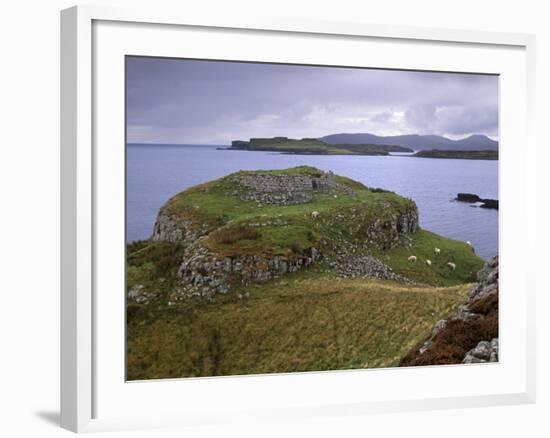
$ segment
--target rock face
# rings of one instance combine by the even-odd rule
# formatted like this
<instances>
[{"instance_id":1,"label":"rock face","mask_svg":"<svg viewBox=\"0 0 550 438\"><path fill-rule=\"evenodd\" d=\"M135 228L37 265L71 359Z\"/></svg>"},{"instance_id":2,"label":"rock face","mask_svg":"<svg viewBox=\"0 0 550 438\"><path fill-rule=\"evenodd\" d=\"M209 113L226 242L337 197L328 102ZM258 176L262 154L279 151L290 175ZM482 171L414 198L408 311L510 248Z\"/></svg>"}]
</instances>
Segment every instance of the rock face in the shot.
<instances>
[{"instance_id":1,"label":"rock face","mask_svg":"<svg viewBox=\"0 0 550 438\"><path fill-rule=\"evenodd\" d=\"M414 203L412 206L404 209L399 213L385 220L378 219L374 221L363 220L359 220L356 225L357 229L357 234L365 236L364 247L368 248L371 246L384 250L392 248L398 245L400 239L404 234L413 233L417 231L419 227L418 220L418 210ZM361 219L361 215L357 215L358 219Z\"/></svg>"},{"instance_id":2,"label":"rock face","mask_svg":"<svg viewBox=\"0 0 550 438\"><path fill-rule=\"evenodd\" d=\"M152 235L150 240L157 241L164 241L177 242L182 241L188 243L193 242L210 231L209 227L205 225L198 227L193 224L191 220L187 220L184 218L178 218L178 224L162 211L157 217Z\"/></svg>"},{"instance_id":3,"label":"rock face","mask_svg":"<svg viewBox=\"0 0 550 438\"><path fill-rule=\"evenodd\" d=\"M456 312L446 320L441 320L436 323L429 338L417 349L410 352L401 362L401 366L440 364L498 362L499 354L498 329L498 291L499 265L497 256L487 262L477 275L478 282L472 289L467 302L459 306ZM489 333L495 334L491 338L482 338Z\"/></svg>"},{"instance_id":4,"label":"rock face","mask_svg":"<svg viewBox=\"0 0 550 438\"><path fill-rule=\"evenodd\" d=\"M297 175L293 175L266 173L259 173L234 176L235 181L247 191L240 198L244 201L253 201L264 204L286 205L299 204L311 201L314 194L323 193L331 193L336 194L341 193L353 196L354 194L353 189L343 184L337 183L332 172L321 172L317 175L311 175L307 174Z\"/></svg>"},{"instance_id":5,"label":"rock face","mask_svg":"<svg viewBox=\"0 0 550 438\"><path fill-rule=\"evenodd\" d=\"M317 248L311 248L301 256L287 257L280 256L266 257L251 255L234 257L222 257L206 248L200 239L186 250L184 260L177 275L182 279L182 285L172 299L175 300L196 297L211 298L215 295L229 292L233 283L237 282L243 284L254 282L264 282L288 273L296 272L319 260L322 256Z\"/></svg>"},{"instance_id":6,"label":"rock face","mask_svg":"<svg viewBox=\"0 0 550 438\"><path fill-rule=\"evenodd\" d=\"M463 363L475 363L494 362L498 362L498 338L495 338L490 341L480 341L477 346L468 352L464 358Z\"/></svg>"}]
</instances>

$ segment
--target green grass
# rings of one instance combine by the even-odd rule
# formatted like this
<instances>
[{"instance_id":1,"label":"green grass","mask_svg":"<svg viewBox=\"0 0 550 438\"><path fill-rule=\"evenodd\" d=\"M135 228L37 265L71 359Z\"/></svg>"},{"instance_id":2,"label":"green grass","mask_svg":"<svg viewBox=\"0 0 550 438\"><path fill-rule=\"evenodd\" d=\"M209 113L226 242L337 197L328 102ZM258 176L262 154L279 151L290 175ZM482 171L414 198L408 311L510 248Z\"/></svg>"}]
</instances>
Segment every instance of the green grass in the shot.
<instances>
[{"instance_id":1,"label":"green grass","mask_svg":"<svg viewBox=\"0 0 550 438\"><path fill-rule=\"evenodd\" d=\"M307 214L316 211L325 211L329 209L349 207L361 204L374 207L400 207L412 202L391 192L382 192L378 190L371 190L360 183L341 176L336 177L337 182L345 184L354 189L357 196L353 197L342 195L335 197L331 195L321 194L315 195L314 201L295 205L259 205L252 201L241 201L239 197L243 189L231 179L233 175L247 174L252 172L241 171L229 176L208 183L195 186L177 195L171 199L166 207L169 213L175 215L182 214L201 221L216 225L228 223L233 220L243 221L260 217L275 218L279 215L292 216ZM301 174L319 174L319 169L303 166L289 169L270 171L258 170L253 173L266 173L296 175Z\"/></svg>"},{"instance_id":2,"label":"green grass","mask_svg":"<svg viewBox=\"0 0 550 438\"><path fill-rule=\"evenodd\" d=\"M321 235L308 227L300 225L283 225L285 226L255 228L249 227L257 231L253 238L244 238L236 240L224 240L221 243L218 236L223 235L229 230L233 229L235 226L228 226L220 228L209 235L204 242L207 247L221 256L219 257L248 255L267 256L273 256L277 255L290 256L294 254L301 254L305 251L313 247L320 245ZM244 228L242 225L238 228Z\"/></svg>"},{"instance_id":3,"label":"green grass","mask_svg":"<svg viewBox=\"0 0 550 438\"><path fill-rule=\"evenodd\" d=\"M435 322L448 316L467 296L470 286L464 285L448 288L429 288L405 286L396 283L368 280L341 280L325 274L303 272L261 285L253 285L240 289L238 293L248 294L249 298L237 299L237 292L210 303L192 301L178 306L161 308L134 304L128 311L128 376L129 380L160 378L272 373L397 366L401 358L419 342L428 336Z\"/></svg>"},{"instance_id":4,"label":"green grass","mask_svg":"<svg viewBox=\"0 0 550 438\"><path fill-rule=\"evenodd\" d=\"M345 241L364 239L368 228L376 220L386 221L408 209L415 207L413 202L394 193L375 189L371 190L362 184L345 177L336 176L336 181L354 189L355 197L344 194L316 194L311 202L292 205L262 205L252 201L241 201L243 190L231 175L214 181L193 187L173 197L163 208L164 212L170 216L174 222L185 220L186 224L190 221L198 228L206 224L212 230L216 230L205 244L214 250L219 250L227 254L238 255L241 249L245 255L255 251L259 251L257 255L286 254L294 248L305 249L318 244L322 237L328 247L335 248ZM220 241L217 237L230 234L239 227L248 227L252 225L258 227L260 236L253 239L233 239L231 243ZM301 174L319 175L321 171L311 167L303 166L284 170L265 171L261 170L255 172L296 175ZM312 220L313 211L320 213L318 220ZM251 172L242 171L235 175L243 175Z\"/></svg>"},{"instance_id":5,"label":"green grass","mask_svg":"<svg viewBox=\"0 0 550 438\"><path fill-rule=\"evenodd\" d=\"M476 274L483 265L483 260L474 255L471 247L464 242L454 240L443 237L425 230L419 230L418 232L408 235L406 244L387 251L375 251L375 256L392 268L395 272L421 283L439 286L449 286L476 281ZM416 263L411 263L407 258L414 254L417 258ZM456 264L456 269L454 270L447 266L448 261ZM441 251L439 255L435 254L434 248L439 248ZM433 264L429 267L425 260L430 260Z\"/></svg>"}]
</instances>

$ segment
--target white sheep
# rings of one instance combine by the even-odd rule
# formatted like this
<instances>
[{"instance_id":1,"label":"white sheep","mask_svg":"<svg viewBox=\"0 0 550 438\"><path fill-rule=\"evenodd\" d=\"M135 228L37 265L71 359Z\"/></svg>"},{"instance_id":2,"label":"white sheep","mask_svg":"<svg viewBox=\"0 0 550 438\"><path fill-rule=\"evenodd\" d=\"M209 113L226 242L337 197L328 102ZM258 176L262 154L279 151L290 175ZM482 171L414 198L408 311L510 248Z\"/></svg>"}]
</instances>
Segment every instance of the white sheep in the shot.
<instances>
[{"instance_id":1,"label":"white sheep","mask_svg":"<svg viewBox=\"0 0 550 438\"><path fill-rule=\"evenodd\" d=\"M448 266L454 271L456 268L456 264L452 262L448 262L447 265Z\"/></svg>"},{"instance_id":2,"label":"white sheep","mask_svg":"<svg viewBox=\"0 0 550 438\"><path fill-rule=\"evenodd\" d=\"M470 241L466 241L466 244L471 247L472 245Z\"/></svg>"},{"instance_id":3,"label":"white sheep","mask_svg":"<svg viewBox=\"0 0 550 438\"><path fill-rule=\"evenodd\" d=\"M312 218L315 219L319 216L319 212L317 211L313 211L311 214Z\"/></svg>"},{"instance_id":4,"label":"white sheep","mask_svg":"<svg viewBox=\"0 0 550 438\"><path fill-rule=\"evenodd\" d=\"M435 255L441 254L439 253L441 252L440 248L435 247L434 250Z\"/></svg>"},{"instance_id":5,"label":"white sheep","mask_svg":"<svg viewBox=\"0 0 550 438\"><path fill-rule=\"evenodd\" d=\"M415 263L416 263L417 259L417 257L413 255L412 255L410 256L409 256L407 260L410 262Z\"/></svg>"},{"instance_id":6,"label":"white sheep","mask_svg":"<svg viewBox=\"0 0 550 438\"><path fill-rule=\"evenodd\" d=\"M429 266L433 265L432 264L431 260L427 259L426 262L427 265Z\"/></svg>"}]
</instances>

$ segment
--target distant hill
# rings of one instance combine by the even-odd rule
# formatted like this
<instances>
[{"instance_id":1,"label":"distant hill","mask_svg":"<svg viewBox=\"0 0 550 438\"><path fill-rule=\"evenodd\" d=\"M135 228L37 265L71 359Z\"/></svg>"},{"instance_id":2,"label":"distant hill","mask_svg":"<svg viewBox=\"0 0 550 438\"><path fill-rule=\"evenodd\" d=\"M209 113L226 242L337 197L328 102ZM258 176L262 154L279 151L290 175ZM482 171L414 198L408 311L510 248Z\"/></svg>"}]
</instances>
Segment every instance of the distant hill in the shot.
<instances>
[{"instance_id":1,"label":"distant hill","mask_svg":"<svg viewBox=\"0 0 550 438\"><path fill-rule=\"evenodd\" d=\"M380 136L368 133L357 133L349 134L344 133L328 135L319 139L330 144L360 144L397 145L411 148L415 150L430 150L434 149L443 150L498 150L498 142L491 139L484 135L473 135L460 140L453 140L443 136L433 135L416 135Z\"/></svg>"}]
</instances>

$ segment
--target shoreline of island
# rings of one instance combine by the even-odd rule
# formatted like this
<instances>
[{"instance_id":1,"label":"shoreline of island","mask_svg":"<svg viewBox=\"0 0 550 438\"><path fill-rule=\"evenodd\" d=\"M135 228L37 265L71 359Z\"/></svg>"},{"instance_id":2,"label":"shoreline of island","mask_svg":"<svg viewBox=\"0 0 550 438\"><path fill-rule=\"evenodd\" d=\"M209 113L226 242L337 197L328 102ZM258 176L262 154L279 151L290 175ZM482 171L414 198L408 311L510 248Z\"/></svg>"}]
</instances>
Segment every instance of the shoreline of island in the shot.
<instances>
[{"instance_id":1,"label":"shoreline of island","mask_svg":"<svg viewBox=\"0 0 550 438\"><path fill-rule=\"evenodd\" d=\"M498 150L442 150L438 149L424 150L414 150L408 147L396 145L364 144L331 144L315 138L291 139L287 137L275 137L271 138L252 138L248 141L238 140L233 140L228 148L218 147L217 150L228 150L272 152L290 155L350 155L373 156L391 156L425 158L484 160L498 160Z\"/></svg>"}]
</instances>

